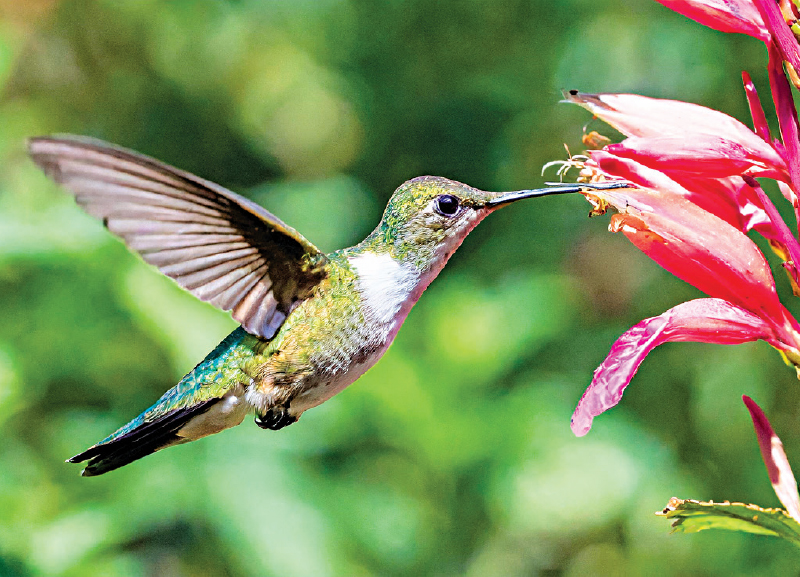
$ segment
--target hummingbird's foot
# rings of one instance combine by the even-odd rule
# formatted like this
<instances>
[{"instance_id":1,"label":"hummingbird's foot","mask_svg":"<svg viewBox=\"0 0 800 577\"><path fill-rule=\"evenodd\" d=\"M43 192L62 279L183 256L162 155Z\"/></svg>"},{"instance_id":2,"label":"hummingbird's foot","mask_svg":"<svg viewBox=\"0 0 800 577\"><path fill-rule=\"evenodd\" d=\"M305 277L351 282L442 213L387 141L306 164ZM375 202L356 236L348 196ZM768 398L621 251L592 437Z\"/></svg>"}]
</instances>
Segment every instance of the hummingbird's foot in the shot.
<instances>
[{"instance_id":1,"label":"hummingbird's foot","mask_svg":"<svg viewBox=\"0 0 800 577\"><path fill-rule=\"evenodd\" d=\"M264 415L256 415L255 422L258 426L264 429L279 430L297 421L297 417L289 415L288 405L284 406L271 408Z\"/></svg>"}]
</instances>

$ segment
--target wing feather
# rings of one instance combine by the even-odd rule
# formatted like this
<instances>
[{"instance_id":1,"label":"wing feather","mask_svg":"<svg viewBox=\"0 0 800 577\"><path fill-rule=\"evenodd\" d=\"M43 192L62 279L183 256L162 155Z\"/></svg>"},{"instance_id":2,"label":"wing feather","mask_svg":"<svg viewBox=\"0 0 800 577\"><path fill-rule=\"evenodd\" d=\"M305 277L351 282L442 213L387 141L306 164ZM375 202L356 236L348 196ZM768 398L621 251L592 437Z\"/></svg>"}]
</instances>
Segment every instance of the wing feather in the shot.
<instances>
[{"instance_id":1,"label":"wing feather","mask_svg":"<svg viewBox=\"0 0 800 577\"><path fill-rule=\"evenodd\" d=\"M209 302L213 305L226 310L232 309L253 287L257 282L258 275L257 271L250 274L241 274L238 279L233 275L208 283L202 290L208 287L210 291L217 285L221 285L225 282L224 290L221 289L214 292L215 296L209 298ZM232 279L234 281L229 283Z\"/></svg>"},{"instance_id":2,"label":"wing feather","mask_svg":"<svg viewBox=\"0 0 800 577\"><path fill-rule=\"evenodd\" d=\"M108 230L122 238L130 248L199 298L227 311L250 333L269 339L273 336L296 302L307 298L313 289L327 274L327 258L299 233L253 202L215 184L146 156L99 141L71 136L34 138L29 141L29 150L33 159L49 176L69 190L88 213L102 220Z\"/></svg>"}]
</instances>

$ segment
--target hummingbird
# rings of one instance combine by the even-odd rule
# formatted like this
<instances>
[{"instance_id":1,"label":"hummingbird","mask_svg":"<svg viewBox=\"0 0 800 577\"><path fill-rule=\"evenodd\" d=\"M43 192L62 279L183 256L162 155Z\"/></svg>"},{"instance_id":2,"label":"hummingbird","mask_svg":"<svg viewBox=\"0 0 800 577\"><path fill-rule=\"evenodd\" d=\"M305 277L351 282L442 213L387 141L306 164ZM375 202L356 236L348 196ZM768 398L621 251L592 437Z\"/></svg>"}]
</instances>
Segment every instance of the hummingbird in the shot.
<instances>
[{"instance_id":1,"label":"hummingbird","mask_svg":"<svg viewBox=\"0 0 800 577\"><path fill-rule=\"evenodd\" d=\"M490 213L517 200L539 196L628 186L619 182L553 186L549 188L500 193L483 191L442 177L424 176L409 180L394 191L377 227L360 244L325 255L295 229L253 202L218 185L144 155L94 139L67 135L31 138L27 146L32 159L49 177L73 194L78 204L145 260L200 299L230 313L240 325L177 384L141 414L98 443L67 460L71 463L88 462L81 475L98 476L165 448L196 440L240 424L249 413L255 413L255 422L260 428L278 430L296 422L305 411L322 403L355 381L377 362L388 349L410 310L472 229Z\"/></svg>"}]
</instances>

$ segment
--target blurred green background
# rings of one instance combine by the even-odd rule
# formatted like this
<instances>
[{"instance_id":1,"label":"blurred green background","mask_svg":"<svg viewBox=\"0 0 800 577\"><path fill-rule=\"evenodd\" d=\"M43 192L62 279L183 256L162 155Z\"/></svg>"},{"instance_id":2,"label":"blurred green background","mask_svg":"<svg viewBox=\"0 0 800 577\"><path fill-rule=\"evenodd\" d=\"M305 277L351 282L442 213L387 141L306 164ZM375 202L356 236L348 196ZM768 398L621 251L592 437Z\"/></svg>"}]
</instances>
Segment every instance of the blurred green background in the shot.
<instances>
[{"instance_id":1,"label":"blurred green background","mask_svg":"<svg viewBox=\"0 0 800 577\"><path fill-rule=\"evenodd\" d=\"M647 359L619 407L598 418L588 437L576 439L569 430L570 413L611 344L628 326L699 294L607 232L607 218L586 219L589 206L580 198L555 197L515 205L492 216L471 235L412 313L386 358L352 387L281 432L262 431L250 423L190 445L169 449L100 478L81 479L78 467L63 462L132 418L170 387L235 326L228 316L196 300L138 260L37 171L23 152L26 136L59 132L91 135L142 151L234 189L261 203L327 251L355 243L374 227L394 187L421 173L447 176L487 190L508 190L541 185L541 165L579 150L583 128L610 132L579 109L559 103L561 90L632 92L702 103L748 120L738 72L748 69L766 96L764 46L750 38L713 32L648 1L235 0L0 0L0 575L314 576L337 575L796 575L800 554L789 545L767 537L726 533L670 536L668 522L652 515L672 497L747 501L777 507L741 397L746 392L762 405L800 468L800 399L793 373L768 346L665 345Z\"/></svg>"}]
</instances>

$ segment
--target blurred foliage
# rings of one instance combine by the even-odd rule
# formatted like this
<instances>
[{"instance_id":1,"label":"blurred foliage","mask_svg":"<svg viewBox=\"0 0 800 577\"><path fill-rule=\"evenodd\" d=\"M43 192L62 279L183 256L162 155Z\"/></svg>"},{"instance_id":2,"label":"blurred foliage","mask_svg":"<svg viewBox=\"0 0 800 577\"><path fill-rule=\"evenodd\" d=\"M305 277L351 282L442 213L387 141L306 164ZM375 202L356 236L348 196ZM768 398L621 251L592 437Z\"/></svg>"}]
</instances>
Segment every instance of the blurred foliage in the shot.
<instances>
[{"instance_id":1,"label":"blurred foliage","mask_svg":"<svg viewBox=\"0 0 800 577\"><path fill-rule=\"evenodd\" d=\"M705 532L692 539L676 539L652 513L674 493L774 503L740 395L759 396L792 457L800 454L800 401L794 376L764 343L734 347L671 344L650 354L619 407L599 418L589 436L577 440L569 431L570 412L615 338L632 324L696 295L694 289L663 272L620 238L606 233L607 219L586 219L588 205L579 198L548 198L502 210L478 227L416 307L386 358L350 389L276 434L245 424L211 438L162 452L100 478L86 479L64 461L139 413L186 372L235 326L227 316L195 300L139 261L43 177L24 156L24 137L65 131L100 137L170 162L253 197L328 251L357 242L375 225L392 190L409 177L434 173L496 191L541 185L540 166L580 147L581 129L607 131L581 111L558 104L561 90L626 91L698 102L748 120L738 72L746 68L764 90L765 53L757 41L705 29L648 0L470 1L384 0L0 0L0 513L0 575L469 575L786 575L800 560L793 546L763 536Z\"/></svg>"}]
</instances>

